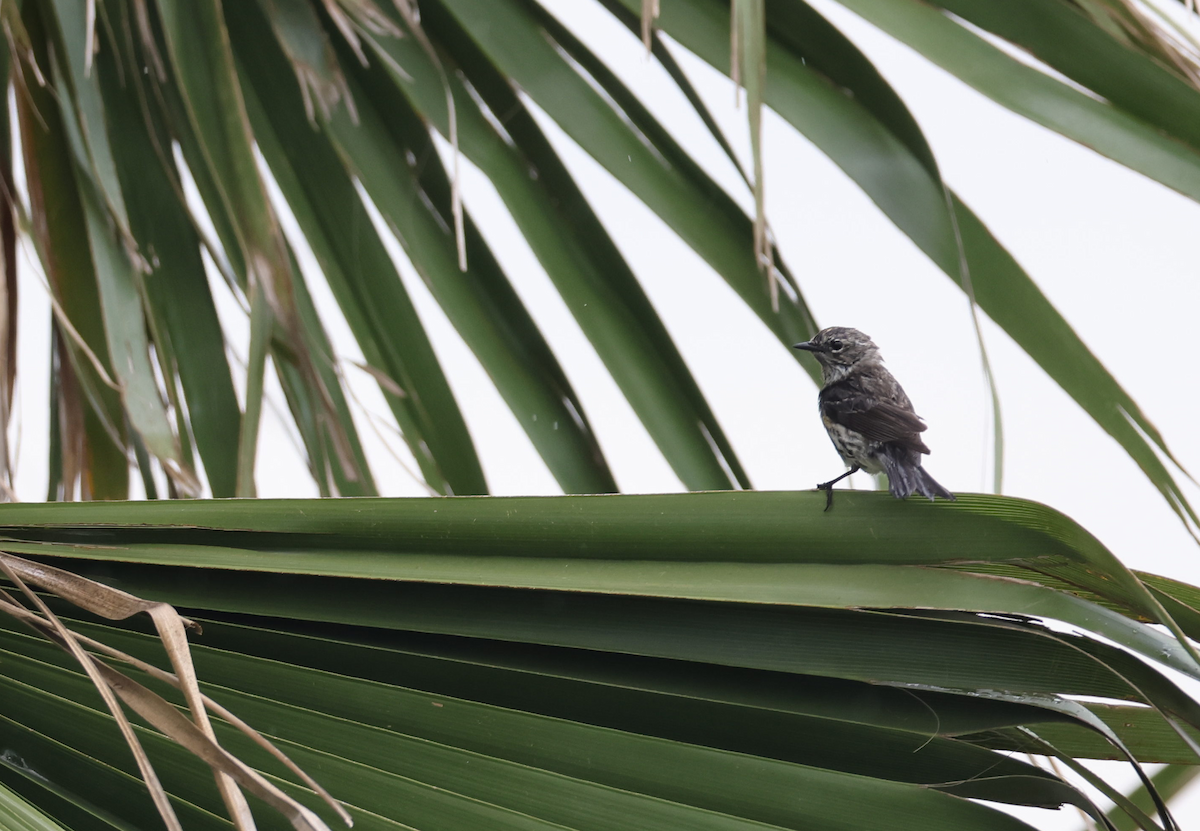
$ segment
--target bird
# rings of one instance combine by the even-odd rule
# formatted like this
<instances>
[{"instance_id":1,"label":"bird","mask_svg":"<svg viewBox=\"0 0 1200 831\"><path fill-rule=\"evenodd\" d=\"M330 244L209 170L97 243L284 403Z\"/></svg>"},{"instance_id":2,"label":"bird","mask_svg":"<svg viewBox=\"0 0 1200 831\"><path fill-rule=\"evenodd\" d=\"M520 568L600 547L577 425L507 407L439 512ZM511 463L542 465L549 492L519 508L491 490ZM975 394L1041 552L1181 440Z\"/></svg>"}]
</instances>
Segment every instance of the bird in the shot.
<instances>
[{"instance_id":1,"label":"bird","mask_svg":"<svg viewBox=\"0 0 1200 831\"><path fill-rule=\"evenodd\" d=\"M821 366L823 382L818 398L820 415L834 447L850 469L841 475L816 487L826 492L826 512L833 504L833 484L860 470L874 474L887 473L890 494L902 500L915 492L932 500L936 497L954 501L954 495L936 481L922 466L920 457L931 452L920 436L927 428L901 386L884 365L877 346L867 335L853 328L831 327L819 331L811 340L795 344L794 348L811 352Z\"/></svg>"}]
</instances>

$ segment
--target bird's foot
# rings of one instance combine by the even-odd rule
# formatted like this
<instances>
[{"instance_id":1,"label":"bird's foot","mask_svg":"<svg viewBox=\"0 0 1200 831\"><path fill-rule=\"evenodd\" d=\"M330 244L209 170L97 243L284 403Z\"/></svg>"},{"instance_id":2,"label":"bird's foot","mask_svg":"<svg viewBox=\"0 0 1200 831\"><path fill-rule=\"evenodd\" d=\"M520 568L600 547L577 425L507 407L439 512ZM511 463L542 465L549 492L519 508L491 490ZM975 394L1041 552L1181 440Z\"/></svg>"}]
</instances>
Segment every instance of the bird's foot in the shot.
<instances>
[{"instance_id":1,"label":"bird's foot","mask_svg":"<svg viewBox=\"0 0 1200 831\"><path fill-rule=\"evenodd\" d=\"M833 485L860 470L860 466L854 465L851 469L829 481L824 483L817 484L815 488L826 491L826 506L824 510L826 512L832 507L833 501Z\"/></svg>"},{"instance_id":2,"label":"bird's foot","mask_svg":"<svg viewBox=\"0 0 1200 831\"><path fill-rule=\"evenodd\" d=\"M833 502L833 481L829 482L816 484L817 489L826 491L826 505L824 509L824 513L831 509Z\"/></svg>"}]
</instances>

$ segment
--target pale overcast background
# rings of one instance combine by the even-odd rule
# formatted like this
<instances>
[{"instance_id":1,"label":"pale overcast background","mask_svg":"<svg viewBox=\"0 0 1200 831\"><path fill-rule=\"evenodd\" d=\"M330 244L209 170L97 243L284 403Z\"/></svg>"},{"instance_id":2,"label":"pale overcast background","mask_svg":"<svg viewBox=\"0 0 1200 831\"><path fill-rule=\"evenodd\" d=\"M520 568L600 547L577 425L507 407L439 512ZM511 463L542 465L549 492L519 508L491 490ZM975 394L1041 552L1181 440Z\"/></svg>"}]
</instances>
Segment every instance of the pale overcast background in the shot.
<instances>
[{"instance_id":1,"label":"pale overcast background","mask_svg":"<svg viewBox=\"0 0 1200 831\"><path fill-rule=\"evenodd\" d=\"M1200 205L995 105L831 1L813 3L863 49L910 107L934 150L946 180L978 214L1142 408L1189 471L1200 470L1195 318L1199 305ZM767 115L765 144L768 215L781 248L820 324L853 326L871 334L929 426L929 471L952 491L987 491L991 482L990 408L966 298L831 162L774 115ZM757 489L808 489L844 470L816 416L816 389L791 355L708 267L650 212L546 118L540 119L660 312ZM1079 521L1130 566L1200 584L1200 548L1127 455L1002 332L984 317L984 333L1000 391L1006 442L1004 493L1047 503ZM634 493L683 489L629 408L483 176L462 160L466 203L561 361L589 415L622 490ZM494 494L554 494L560 490L480 367L433 301L397 246L392 248L466 416ZM595 5L564 0L542 1L604 58L748 210L751 200L735 171L663 71L645 57L640 42ZM22 274L18 494L27 501L45 498L48 305L43 287L27 268ZM423 495L377 390L366 375L348 367L353 392L375 419L360 418L360 428L380 489L387 495ZM316 496L289 424L266 411L257 476L262 496ZM735 109L732 86L723 74L676 48L676 54L740 153L747 153L744 110ZM346 359L362 359L320 278L310 284L337 348ZM1040 828L1079 828L1077 815L1023 813ZM246 341L245 318L231 299L220 310L228 327ZM1200 792L1180 802L1180 819L1200 818ZM1188 499L1200 506L1200 488L1186 481ZM272 381L277 410L286 409L277 382ZM868 489L873 481L859 473L850 483Z\"/></svg>"}]
</instances>

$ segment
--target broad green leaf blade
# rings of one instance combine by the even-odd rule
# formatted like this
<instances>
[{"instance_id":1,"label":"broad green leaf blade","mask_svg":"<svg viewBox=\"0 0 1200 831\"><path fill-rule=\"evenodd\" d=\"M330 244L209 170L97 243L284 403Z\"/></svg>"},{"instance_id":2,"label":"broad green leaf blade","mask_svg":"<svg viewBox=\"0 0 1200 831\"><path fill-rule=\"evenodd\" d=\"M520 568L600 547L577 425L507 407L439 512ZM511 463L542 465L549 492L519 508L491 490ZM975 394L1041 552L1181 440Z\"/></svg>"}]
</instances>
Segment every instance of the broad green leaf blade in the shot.
<instances>
[{"instance_id":1,"label":"broad green leaf blade","mask_svg":"<svg viewBox=\"0 0 1200 831\"><path fill-rule=\"evenodd\" d=\"M878 78L842 69L832 80L808 67L797 41L769 38L767 103L840 166L867 194L945 273L961 285L959 251L948 211L946 189L928 167L928 158L912 149L913 137L907 128L895 133L886 126L897 118L892 107L889 122L881 122L877 112L838 90L857 75L865 78L877 96ZM1158 454L1173 458L1157 430L1044 297L1020 266L958 197L951 193L950 204L956 216L976 301L1094 420L1123 446L1189 529L1195 529L1200 520ZM719 68L728 65L729 47L724 8L713 0L663 0L660 27L707 62ZM620 0L631 8L635 0Z\"/></svg>"},{"instance_id":2,"label":"broad green leaf blade","mask_svg":"<svg viewBox=\"0 0 1200 831\"><path fill-rule=\"evenodd\" d=\"M270 578L243 573L237 578L238 590L221 601L220 608L232 611L249 611L260 614L295 615L318 620L341 620L358 624L406 628L466 636L488 636L511 640L526 640L579 648L618 648L615 643L622 642L621 650L631 648L625 641L635 630L640 632L635 649L647 654L694 660L699 653L692 651L680 653L674 651L679 645L672 641L665 630L654 636L648 634L657 624L660 607L656 602L617 597L610 602L599 598L585 600L586 595L571 601L570 626L565 608L555 611L559 624L545 629L547 609L530 604L526 593L510 590L501 594L486 590L427 587L394 610L396 592L409 592L398 584L391 592L377 593L372 586L355 583L354 593L356 598L353 610L344 608L331 596L315 596L309 591L301 592L299 581L288 598L280 597L278 592L266 591L257 598L251 588ZM624 532L605 543L602 528L637 527L637 515L656 523L678 525L678 512L670 522L659 506L672 497L571 497L567 498L542 498L437 501L436 505L424 500L381 500L374 503L378 508L388 507L388 520L372 522L372 535L384 533L386 526L402 520L404 528L384 544L387 549L403 550L405 535L421 552L448 545L467 546L466 551L471 551L471 537L495 551L504 550L498 546L519 546L521 551L536 552L536 536L542 536L541 549L577 550L586 544L589 556L643 558L658 545L648 539L649 545L628 539ZM810 674L835 674L860 671L854 655L843 655L831 646L836 637L832 632L821 648L808 644L815 652L780 654L772 649L756 652L742 644L732 633L742 625L754 628L785 626L793 614L802 616L814 627L818 618L835 629L834 622L843 620L836 611L820 612L813 610L763 610L744 622L726 621L729 630L709 629L710 624L694 615L685 604L678 607L672 602L671 609L676 621L691 620L693 626L704 628L708 660L766 669L804 672ZM1038 671L1031 671L1027 666L1036 663L1029 653L1017 660L1017 651L1007 652L1001 660L1001 649L1040 651L1060 662L1054 683L1067 684L1075 693L1123 697L1132 693L1127 681L1109 674L1083 653L1041 642L1036 636L1018 636L1005 632L982 636L996 638L996 643L991 650L994 660L985 667L973 667L972 671L1001 674L982 686L1005 690L1008 684L1043 684ZM736 505L737 517L741 522L756 514L764 519L765 509L777 505L779 500L762 497L795 496L780 494L706 494L675 497L674 506L685 509L692 520L693 533L669 541L670 546L680 546L673 556L669 547L658 548L669 560L682 556L693 560L707 557L745 559L738 554L745 536L744 530L735 540L735 529L741 523L722 523L716 509L722 502L731 509ZM956 555L971 557L993 546L1004 551L1004 556L1011 558L1015 540L1023 538L1040 541L1040 554L1028 559L1034 563L1040 558L1047 564L1060 563L1065 559L1083 560L1086 555L1057 537L1071 527L1060 522L1055 537L1031 528L1022 528L1019 521L1001 520L985 514L975 515L962 510L943 511L951 519L942 526L947 540L986 537L987 546L958 543ZM821 544L819 539L796 541L794 522L776 519L783 547L772 552L769 547L769 526L759 531L761 547L756 545L752 559L792 559L804 556L805 542ZM905 679L905 683L920 683L921 674L907 662L910 657L920 665L920 657L903 656L905 649L892 643L877 660L894 661L895 680ZM275 503L294 516L289 524L290 535L298 534L306 525L321 524L320 502L304 511L302 517L294 508L288 510L285 503ZM549 523L536 510L520 511L521 502L533 509L539 502L559 517L551 534L544 533ZM858 544L861 548L865 537L873 536L870 528L863 529L857 538L846 528L829 532L843 539L845 544ZM1024 504L1027 518L1050 515L1047 510L1013 500L999 500L1006 507L1019 510ZM599 630L594 626L602 616L619 608L620 626ZM964 686L967 682L951 671L939 681L926 681L946 686ZM926 562L934 556L928 550L928 517L935 512L930 510L920 532ZM604 522L605 513L632 507L632 512L622 511L624 523ZM822 545L808 554L824 561L836 554ZM1122 665L1125 678L1141 677L1124 659L1112 658ZM172 593L170 597L184 605L196 605L196 598ZM347 518L355 513L362 523L362 507L370 503L355 503L353 514L343 509L340 513ZM880 644L890 638L889 625L878 624L884 629L874 636ZM439 538L438 527L444 530L457 529L456 536ZM873 501L878 505L906 505L881 497ZM963 533L957 536L953 530L954 518L962 520ZM1171 706L1191 711L1172 694ZM872 626L853 616L842 622L860 621L854 625ZM287 536L275 540L287 552ZM469 523L455 524L456 515L469 518ZM502 624L490 618L490 614L501 615L506 622ZM646 539L652 535L652 524L643 527ZM933 624L911 622L910 626L927 627ZM152 514L146 510L141 516L144 523ZM875 512L876 522L888 512ZM469 527L470 537L457 536ZM694 642L701 639L699 628L694 633ZM18 510L29 511L37 506L21 506ZM79 533L77 524L71 535L77 539ZM1019 682L1001 680L1009 677L1023 679ZM465 611L449 612L449 605ZM631 541L641 543L637 548L630 548ZM947 672L948 668L939 666L936 672ZM708 521L703 521L698 515L703 511ZM1050 688L1034 687L1043 691L1056 691ZM62 553L70 555L72 550L65 548ZM382 518L383 511L371 511ZM228 593L229 581L222 581ZM720 616L713 612L707 619ZM334 542L326 537L326 546ZM188 525L196 526L195 517ZM212 596L208 602L217 603Z\"/></svg>"},{"instance_id":3,"label":"broad green leaf blade","mask_svg":"<svg viewBox=\"0 0 1200 831\"><path fill-rule=\"evenodd\" d=\"M898 615L912 615L935 621L953 621L968 627L980 627L1021 633L1025 637L1031 636L1075 650L1082 656L1086 656L1136 692L1136 698L1153 706L1160 715L1173 722L1183 718L1194 727L1200 727L1200 705L1169 679L1155 671L1148 671L1145 663L1130 659L1128 652L1101 641L1064 635L1044 626L1041 622L995 616L921 610L909 612L897 611ZM1104 721L1093 719L1091 724L1095 729L1108 732ZM1082 706L1071 700L1067 705L1076 708ZM1107 735L1114 744L1118 738L1114 735ZM1200 758L1200 751L1195 751L1196 758Z\"/></svg>"},{"instance_id":4,"label":"broad green leaf blade","mask_svg":"<svg viewBox=\"0 0 1200 831\"><path fill-rule=\"evenodd\" d=\"M963 493L956 502L902 501L874 492L842 492L834 511L824 512L824 493L808 492L721 492L692 494L532 497L363 499L348 502L311 500L230 500L150 504L76 505L13 504L0 506L0 529L10 537L71 543L104 542L107 528L127 523L156 529L155 540L162 543L225 545L239 539L225 531L260 532L264 548L280 550L307 543L317 548L482 556L579 557L619 560L801 562L844 565L1015 562L1029 566L1093 562L1107 568L1095 552L1108 552L1088 531L1052 508L1023 499Z\"/></svg>"},{"instance_id":5,"label":"broad green leaf blade","mask_svg":"<svg viewBox=\"0 0 1200 831\"><path fill-rule=\"evenodd\" d=\"M380 88L390 82L378 69L365 80L375 88L372 96L355 86L357 124L345 110L335 112L325 128L348 166L393 229L433 294L481 362L565 493L615 492L617 488L580 403L559 364L468 214L465 218L467 272L458 271L451 215L451 187L426 126L398 91ZM386 126L376 107L387 106ZM404 134L402 139L389 134L387 126ZM421 160L414 168L405 157Z\"/></svg>"},{"instance_id":6,"label":"broad green leaf blade","mask_svg":"<svg viewBox=\"0 0 1200 831\"><path fill-rule=\"evenodd\" d=\"M902 568L779 566L743 564L736 566L636 563L630 568L578 561L539 560L535 563L496 562L467 557L458 569L447 569L444 557L404 557L408 564L394 568L381 567L350 569L373 579L457 582L446 575L481 569L483 578L457 578L463 585L512 585L513 580L496 577L522 571L581 572L583 579L556 579L549 581L553 588L665 598L675 597L834 609L870 607L900 608L904 591L920 579L937 585L948 574L910 575ZM1196 675L1179 645L1160 635L1140 631L1116 614L1067 595L1057 605L1049 594L1034 590L996 591L1003 583L984 584L985 591L966 591L962 601L947 600L936 592L910 591L909 606L950 609L965 605L994 614L1040 614L1088 627L1148 657ZM188 562L208 567L260 571L285 569L293 574L336 572L329 563L338 558L367 563L384 559L380 554L348 551L305 557L291 550L275 553L234 550L199 551L189 547L132 545L128 548L109 547L102 556L105 560L166 565ZM267 595L271 577L247 574L222 579L220 593L213 583L209 603L226 610L302 616L389 627L385 598L371 586L354 583L359 608L348 618L331 599L311 596L320 583L307 581L295 583L293 606L250 602L242 591L229 592L231 586L258 587ZM435 603L407 619L414 628L480 636L481 630L447 630ZM25 553L97 559L97 551L62 545L51 547L13 543L12 550ZM651 587L621 591L648 572L657 572L666 581L678 573L681 588ZM831 584L827 593L799 587L803 580L819 579L823 572L846 583L833 602L829 595L836 590ZM882 575L895 580L897 593L886 597L865 583ZM770 579L779 587L773 591L745 590ZM175 602L196 606L197 596L172 594ZM485 606L487 594L466 590L463 595ZM605 571L623 575L594 582L587 575ZM1178 703L1178 695L1166 690L1157 697ZM649 610L654 604L633 605L623 613L632 615L634 608ZM453 592L430 589L450 602ZM959 585L963 575L953 575L950 585ZM735 582L734 590L721 588L725 582ZM1123 669L1129 679L1143 675ZM506 600L496 609L507 609ZM154 583L155 590L162 590L162 584ZM512 598L526 597L518 591Z\"/></svg>"},{"instance_id":7,"label":"broad green leaf blade","mask_svg":"<svg viewBox=\"0 0 1200 831\"><path fill-rule=\"evenodd\" d=\"M1056 781L1043 771L928 732L853 723L849 706L838 717L792 719L785 735L797 730L809 737L805 743L771 739L787 719L775 713L775 732L758 731L748 718L739 718L733 729L718 727L724 721L693 714L702 739L688 743L666 739L660 724L648 737L640 731L616 730L454 698L439 698L453 713L428 708L427 676L420 678L421 689L409 689L314 671L312 661L300 666L196 646L199 670L207 681L255 696L244 703L222 698L252 722L278 719L277 715L252 711L267 699L427 741L611 786L728 812L735 805L733 793L754 790L753 780L787 778L787 766L763 763L747 754L845 773L953 789L952 782L983 777L1034 777L1053 785ZM23 654L70 668L56 654L30 639L0 636L13 660L13 678L38 683ZM90 636L152 661L154 644L147 636L131 636L106 627L83 627ZM1046 804L1023 787L1007 788L999 781L991 792L999 801ZM782 781L762 808L782 814L794 806ZM694 744L714 746L729 742L742 758L699 750ZM338 650L337 643L312 641L311 650ZM221 631L236 633L237 627L205 622ZM871 748L871 753L848 752L849 748ZM685 723L677 716L665 721Z\"/></svg>"},{"instance_id":8,"label":"broad green leaf blade","mask_svg":"<svg viewBox=\"0 0 1200 831\"><path fill-rule=\"evenodd\" d=\"M553 23L553 19L535 9L535 13L553 26L552 30L574 59L578 60L618 103L639 130L653 139L659 152L671 158L674 165L686 170L708 193L711 200L722 205L737 224L744 222L744 218L725 192L714 186L687 155L681 152L672 138L608 68L562 27ZM777 308L778 296L772 296L766 304L760 286L747 281L739 282L733 286L789 347L797 339L788 333L803 332L806 339L819 329L800 292L800 288L781 256L773 240L766 239L776 279L785 279L789 288L782 308ZM657 33L650 31L650 50L690 103L713 137L740 173L748 188L753 189L753 182L706 106ZM642 19L627 10L616 0L601 0L602 4L632 31L642 36ZM801 353L801 364L819 384L821 377L817 363Z\"/></svg>"},{"instance_id":9,"label":"broad green leaf blade","mask_svg":"<svg viewBox=\"0 0 1200 831\"><path fill-rule=\"evenodd\" d=\"M304 507L284 501L176 507L151 514L142 506L130 505L113 518L154 524L160 535L155 542L129 541L97 549L75 544L80 532L40 525L37 507L8 510L12 551L160 565L186 562L208 568L382 580L395 580L829 608L916 608L977 611L1057 619L1100 634L1132 650L1195 677L1200 671L1180 643L1133 621L1163 615L1141 582L1084 529L1046 506L1015 499L964 494L953 504L900 503L880 494L844 494L835 513L824 513L821 494L782 493L712 494L594 498L510 498L439 501L404 499ZM47 550L27 537L19 522L31 523L56 544ZM59 519L75 530L87 526L88 508ZM172 523L183 523L190 531L171 533ZM246 535L232 536L220 528L243 529ZM950 566L953 572L913 566ZM214 529L198 539L198 527Z\"/></svg>"},{"instance_id":10,"label":"broad green leaf blade","mask_svg":"<svg viewBox=\"0 0 1200 831\"><path fill-rule=\"evenodd\" d=\"M414 684L431 693L488 702L510 709L527 709L559 718L800 763L812 763L808 745L797 745L789 737L844 727L843 739L856 735L854 725L886 728L920 769L926 757L913 757L898 733L919 737L922 746L934 735L959 736L997 749L1019 749L1002 729L1015 724L1037 723L1039 732L1082 757L1120 760L1124 756L1096 732L1058 712L983 698L881 686L809 676L799 685L793 676L709 666L702 673L689 666L593 653L573 658L558 651L537 650L525 645L440 640L409 634L351 644L347 630L335 630L329 638L290 635L223 622L205 621L206 645L289 661L344 676L361 676L385 684ZM1153 709L1092 703L1090 707L1146 761L1190 761L1193 753ZM277 685L269 672L251 672L241 678L262 679L239 687L269 697ZM331 706L316 689L304 698L314 710ZM367 714L343 711L355 720L388 720L383 709ZM445 737L428 726L410 728L429 738ZM334 696L339 705L359 699L346 693ZM461 729L478 738L481 734L464 724ZM201 650L200 665L211 671Z\"/></svg>"},{"instance_id":11,"label":"broad green leaf blade","mask_svg":"<svg viewBox=\"0 0 1200 831\"><path fill-rule=\"evenodd\" d=\"M486 483L462 416L417 314L360 198L335 151L303 114L285 105L286 98L264 105L253 84L256 57L248 54L245 66L250 80L245 99L258 137L258 144L311 247L368 363L396 382L403 396L380 385L427 483L439 493L486 493ZM235 36L244 31L235 23L246 9L231 16ZM289 136L286 144L276 137L280 131ZM287 87L270 92L281 96Z\"/></svg>"},{"instance_id":12,"label":"broad green leaf blade","mask_svg":"<svg viewBox=\"0 0 1200 831\"><path fill-rule=\"evenodd\" d=\"M615 787L731 813L747 811L747 805L736 806L734 793L754 790L754 776L778 781L789 776L788 767L743 755L741 771L730 770L731 754L705 752L684 743L441 696L442 708L429 708L429 692L363 681L222 651L209 651L200 660L206 678L265 699L285 700L290 704L420 739ZM816 718L807 725L811 743L803 747L786 741L791 762L901 782L942 784L968 772L1037 776L1039 772L1024 764L967 747L961 743L912 732L865 727ZM758 808L778 815L790 810L786 787L774 787ZM846 746L872 747L871 754L845 753ZM709 728L706 744L722 731ZM760 814L757 819L770 822L772 818Z\"/></svg>"},{"instance_id":13,"label":"broad green leaf blade","mask_svg":"<svg viewBox=\"0 0 1200 831\"><path fill-rule=\"evenodd\" d=\"M282 389L306 455L306 463L320 497L326 498L342 494L341 488L334 485L333 471L340 470L340 466L331 462L327 437L315 416L315 411L302 379L294 367L286 364L276 368Z\"/></svg>"},{"instance_id":14,"label":"broad green leaf blade","mask_svg":"<svg viewBox=\"0 0 1200 831\"><path fill-rule=\"evenodd\" d=\"M788 737L808 732L812 719L885 728L920 735L923 743L932 735L952 736L1028 723L1063 723L1075 721L1062 713L1024 704L932 691L895 688L809 675L796 684L796 676L712 665L701 666L603 653L578 653L523 644L453 639L410 633L362 633L334 627L325 638L302 626L303 634L287 634L257 626L215 621L206 624L211 646L268 657L394 685L418 684L422 690L616 729L802 763L806 752Z\"/></svg>"},{"instance_id":15,"label":"broad green leaf blade","mask_svg":"<svg viewBox=\"0 0 1200 831\"><path fill-rule=\"evenodd\" d=\"M684 602L552 593L364 583L345 583L337 595L320 598L315 578L289 578L294 595L284 598L277 579L255 573L212 576L207 601L169 572L121 568L123 584L189 608L204 602L223 611L422 632L431 634L537 644L552 647L635 654L655 658L943 690L1005 690L1015 696L1058 693L1126 700L1145 700L1123 677L1139 678L1147 697L1158 697L1194 724L1200 724L1198 709L1168 683L1156 688L1139 676L1139 660L1118 654L1107 658L1117 672L1080 651L1077 641L1059 643L1032 633L985 631L967 633L956 623L896 619L890 615L786 607L759 607L743 610L719 604L698 606ZM917 649L923 643L933 655Z\"/></svg>"},{"instance_id":16,"label":"broad green leaf blade","mask_svg":"<svg viewBox=\"0 0 1200 831\"><path fill-rule=\"evenodd\" d=\"M972 815L966 803L891 782L713 750L440 697L431 708L428 693L370 684L286 665L201 649L201 671L215 683L232 688L221 692L232 708L255 721L274 720L277 734L303 759L305 746L324 751L324 766L348 802L414 822L430 796L397 780L382 794L378 786L397 774L410 781L434 786L450 804L460 795L573 827L618 828L632 814L651 828L672 828L687 818L703 827L744 827L735 816L790 828L810 822L824 828L838 816L857 816L860 825L893 806L920 806L970 822ZM958 775L971 771L971 764L993 764L997 773L1023 772L1050 785L1054 780L1026 766L961 747ZM58 689L73 699L69 677L14 656L19 680ZM385 776L368 782L338 781L337 771L349 748L356 763ZM797 790L826 792L825 800L809 799L798 805L792 796ZM252 697L235 692L248 686L257 692ZM408 792L404 803L396 798L396 787ZM912 748L901 755L912 765ZM236 738L230 746L242 751Z\"/></svg>"},{"instance_id":17,"label":"broad green leaf blade","mask_svg":"<svg viewBox=\"0 0 1200 831\"><path fill-rule=\"evenodd\" d=\"M1150 595L1089 534L1044 506L1004 498L968 497L948 505L908 504L867 493L843 501L836 518L814 509L808 519L794 507L819 504L819 494L711 494L653 497L608 497L465 499L430 503L425 500L382 500L320 510L319 504L300 513L286 503L256 503L260 530L288 530L259 540L266 548L258 568L284 567L291 571L329 571L319 557L306 560L291 550L321 528L320 547L341 549L345 558L355 549L382 547L379 554L361 553L348 573L387 579L447 579L452 573L436 553L501 555L600 558L746 562L775 562L946 563L970 560L1009 562L1051 573L1092 572L1115 585L1117 599L1140 610ZM1191 669L1186 657L1163 640L1138 638L1101 610L1060 604L1064 615L1089 620L1137 650ZM365 587L350 618L328 597L306 597L302 615L384 626L389 616ZM436 606L413 600L407 625L425 630L479 636L465 618L449 625ZM476 561L486 574L493 568L499 585L510 586L528 563ZM164 563L171 550L153 546L130 553L107 552L103 556ZM244 597L220 608L275 614L302 614L290 604L244 606ZM200 549L208 565L230 564L232 554L243 568L255 561L253 555ZM386 562L385 551L422 555L393 571L380 571L377 562ZM602 607L581 610L579 635L585 639L561 644L589 648L586 622ZM536 626L536 613L529 617L500 637L521 639L530 636L524 626ZM636 566L603 587L616 592L640 576ZM198 519L182 504L159 517L184 519L193 530ZM364 538L343 523L351 517L361 524L369 514L371 535ZM226 511L238 517L237 502L207 508L210 523ZM677 527L685 516L688 532L659 537L653 528ZM585 564L582 583L567 582L565 588L596 590ZM65 546L56 553L76 557L88 550ZM1127 695L1124 679L1106 694ZM1191 711L1170 692L1170 707ZM1010 598L991 601L1030 611ZM748 553L742 548L749 533L757 543ZM36 518L35 506L21 507L26 519ZM876 527L888 528L886 543L877 538ZM906 525L913 530L908 549L903 542ZM34 551L38 546L16 544L13 550ZM138 508L142 524L154 514ZM209 542L224 544L219 530ZM1120 671L1129 679L1138 674L1128 668ZM628 536L629 527L641 528L637 537ZM730 578L716 569L707 576ZM256 583L244 575L245 588ZM355 560L341 560L342 570ZM1157 609L1163 622L1174 623Z\"/></svg>"},{"instance_id":18,"label":"broad green leaf blade","mask_svg":"<svg viewBox=\"0 0 1200 831\"><path fill-rule=\"evenodd\" d=\"M55 555L157 565L177 564L183 558L197 566L242 571L280 572L323 576L588 592L606 594L848 609L911 608L976 611L1060 620L1101 635L1148 658L1200 679L1200 670L1177 640L1130 620L1128 604L1125 615L1067 592L1034 585L1028 580L906 566L744 562L732 552L725 562L679 562L664 571L664 560L636 560L619 563L590 557L516 557L410 553L386 558L375 552L347 550L300 552L132 543L97 550L60 544L51 549ZM29 543L10 543L13 552L46 553L45 549Z\"/></svg>"},{"instance_id":19,"label":"broad green leaf blade","mask_svg":"<svg viewBox=\"0 0 1200 831\"><path fill-rule=\"evenodd\" d=\"M827 515L821 493L724 493L658 496L240 501L97 505L13 505L0 508L3 548L75 559L78 568L202 612L205 647L197 667L244 714L269 723L291 752L365 813L409 820L473 806L501 825L516 817L582 828L584 817L646 815L649 827L741 827L748 821L797 828L806 809L774 795L817 789L830 798L812 809L831 822L852 801L866 824L921 792L951 800L926 807L954 812L965 797L1037 806L1074 803L1095 814L1092 803L1049 777L963 747L956 735L985 747L1006 747L1019 726L1093 756L1111 753L1079 730L1096 730L1140 757L1170 759L1182 753L1163 716L1200 726L1200 708L1149 662L1086 635L1058 632L1029 619L1034 615L1068 617L1078 629L1132 644L1149 658L1169 642L1085 599L1086 594L1135 615L1138 583L1087 532L1049 508L1020 500L966 495L956 503L899 502L880 494L851 494ZM64 661L10 626L0 628L14 707L36 707L21 685L74 699L68 677L38 667ZM1043 586L960 570L990 566L1092 574L1077 597ZM57 735L60 720L43 709L20 717L34 732ZM143 653L151 641L93 626L89 631ZM209 804L178 769L170 786L194 805ZM1084 709L1074 696L1151 704L1138 711L1099 703ZM103 761L110 752L99 742L85 752ZM991 822L986 811L961 823Z\"/></svg>"},{"instance_id":20,"label":"broad green leaf blade","mask_svg":"<svg viewBox=\"0 0 1200 831\"><path fill-rule=\"evenodd\" d=\"M937 161L920 126L900 96L863 52L835 26L803 0L773 0L768 7L768 35L770 40L790 53L804 56L803 65L819 76L824 76L828 82L852 91L853 98L864 108L935 178L940 178ZM614 4L622 0L606 0Z\"/></svg>"}]
</instances>

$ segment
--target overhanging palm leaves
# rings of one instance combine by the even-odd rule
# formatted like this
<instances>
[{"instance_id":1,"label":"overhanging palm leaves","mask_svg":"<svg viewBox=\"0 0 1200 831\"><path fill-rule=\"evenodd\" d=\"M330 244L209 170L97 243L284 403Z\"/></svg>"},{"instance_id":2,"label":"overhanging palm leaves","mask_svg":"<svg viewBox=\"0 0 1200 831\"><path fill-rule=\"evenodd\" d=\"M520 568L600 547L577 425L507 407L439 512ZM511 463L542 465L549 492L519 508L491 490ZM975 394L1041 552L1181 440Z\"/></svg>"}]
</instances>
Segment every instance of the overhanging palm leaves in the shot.
<instances>
[{"instance_id":1,"label":"overhanging palm leaves","mask_svg":"<svg viewBox=\"0 0 1200 831\"><path fill-rule=\"evenodd\" d=\"M672 467L690 490L750 484L722 431L636 279L529 111L534 103L654 211L722 276L785 344L811 336L815 320L781 258L753 221L678 145L669 131L589 49L534 0L424 2L419 25L409 5L267 0L247 3L105 2L93 18L84 0L5 6L29 200L28 223L58 304L52 496L122 497L129 491L121 457L134 458L149 488L159 490L153 471L165 470L173 493L251 494L265 361L274 363L321 492L358 496L376 491L340 382L340 368L279 225L254 147L283 192L429 486L439 493L483 493L487 488L463 419L363 198L364 191L487 372L566 492L611 492L615 485L577 395L468 214L464 214L430 131L449 137L488 176L566 303ZM901 100L854 46L804 2L779 0L759 14L737 3L747 84L760 57L771 83L750 90L828 154L873 200L1129 452L1186 522L1195 518L1165 465L1170 455L1161 437L978 219L943 186L933 154ZM938 8L906 0L897 4L847 3L999 100L1192 196L1200 142L1188 128L1199 100L1191 55L1120 4L1081 11L1056 0L1030 0L1019 8L966 3ZM715 0L667 0L654 24L712 65L729 66L729 7ZM200 254L203 246L242 303L252 325L241 409ZM1017 62L959 24L961 18L1030 50L1104 101ZM717 129L657 33L649 31L650 47L713 130ZM611 0L605 5L639 35L641 4ZM186 205L180 162L204 204Z\"/></svg>"}]
</instances>

